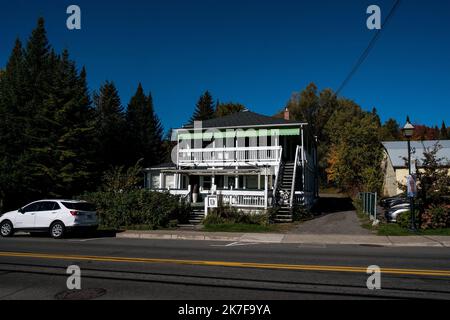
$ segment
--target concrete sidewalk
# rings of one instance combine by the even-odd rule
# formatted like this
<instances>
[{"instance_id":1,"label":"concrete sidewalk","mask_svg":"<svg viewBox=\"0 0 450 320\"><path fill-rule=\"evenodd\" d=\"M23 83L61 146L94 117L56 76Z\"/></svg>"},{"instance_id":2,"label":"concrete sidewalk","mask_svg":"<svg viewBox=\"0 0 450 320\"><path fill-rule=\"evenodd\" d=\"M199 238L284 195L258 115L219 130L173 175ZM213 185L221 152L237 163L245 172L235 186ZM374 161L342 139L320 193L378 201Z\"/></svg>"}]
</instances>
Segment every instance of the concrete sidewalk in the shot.
<instances>
[{"instance_id":1,"label":"concrete sidewalk","mask_svg":"<svg viewBox=\"0 0 450 320\"><path fill-rule=\"evenodd\" d=\"M300 244L333 245L355 245L378 246L409 247L450 247L450 236L417 236L401 237L387 236L365 235L354 235L292 234L247 233L204 232L200 231L159 230L153 231L131 231L117 233L116 238L147 239L187 240L210 241L218 241L251 243Z\"/></svg>"}]
</instances>

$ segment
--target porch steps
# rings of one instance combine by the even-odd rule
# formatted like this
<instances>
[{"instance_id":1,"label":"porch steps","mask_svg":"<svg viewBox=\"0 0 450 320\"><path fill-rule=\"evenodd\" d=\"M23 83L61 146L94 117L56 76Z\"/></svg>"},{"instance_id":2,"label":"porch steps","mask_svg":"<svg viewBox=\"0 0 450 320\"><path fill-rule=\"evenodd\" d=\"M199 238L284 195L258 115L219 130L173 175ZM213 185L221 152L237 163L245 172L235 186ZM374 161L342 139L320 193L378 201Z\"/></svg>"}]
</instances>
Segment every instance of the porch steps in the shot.
<instances>
[{"instance_id":1,"label":"porch steps","mask_svg":"<svg viewBox=\"0 0 450 320\"><path fill-rule=\"evenodd\" d=\"M275 218L275 222L280 223L289 223L293 222L293 219L291 211L289 207L281 207L278 212Z\"/></svg>"},{"instance_id":2,"label":"porch steps","mask_svg":"<svg viewBox=\"0 0 450 320\"><path fill-rule=\"evenodd\" d=\"M205 217L204 213L204 209L200 209L194 208L193 209L189 217L189 223L193 225L198 225L202 223L202 221Z\"/></svg>"}]
</instances>

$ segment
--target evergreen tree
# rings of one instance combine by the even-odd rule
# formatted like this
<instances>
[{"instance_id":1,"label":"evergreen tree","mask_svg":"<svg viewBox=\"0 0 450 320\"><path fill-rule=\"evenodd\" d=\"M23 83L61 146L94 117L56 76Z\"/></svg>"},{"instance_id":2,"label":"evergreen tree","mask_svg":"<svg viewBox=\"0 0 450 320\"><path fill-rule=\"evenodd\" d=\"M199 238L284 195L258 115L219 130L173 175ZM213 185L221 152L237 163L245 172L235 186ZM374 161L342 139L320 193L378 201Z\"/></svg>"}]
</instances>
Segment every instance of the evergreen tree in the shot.
<instances>
[{"instance_id":1,"label":"evergreen tree","mask_svg":"<svg viewBox=\"0 0 450 320\"><path fill-rule=\"evenodd\" d=\"M380 131L380 140L383 141L393 141L402 140L402 137L400 127L397 121L396 120L391 118L392 119L389 119L381 126Z\"/></svg>"},{"instance_id":2,"label":"evergreen tree","mask_svg":"<svg viewBox=\"0 0 450 320\"><path fill-rule=\"evenodd\" d=\"M207 90L199 99L196 105L196 108L193 115L190 120L190 123L193 123L195 121L203 121L208 120L214 118L214 104L212 95Z\"/></svg>"},{"instance_id":3,"label":"evergreen tree","mask_svg":"<svg viewBox=\"0 0 450 320\"><path fill-rule=\"evenodd\" d=\"M21 156L23 152L21 146L24 138L21 125L24 121L20 111L19 105L23 104L22 96L20 90L23 85L24 65L23 49L20 40L17 39L7 64L0 77L0 213L5 207L10 208L16 204L16 199L21 192L18 184L24 181L25 173L21 170L25 164Z\"/></svg>"},{"instance_id":4,"label":"evergreen tree","mask_svg":"<svg viewBox=\"0 0 450 320\"><path fill-rule=\"evenodd\" d=\"M105 171L111 166L119 166L124 164L127 160L125 141L125 116L118 92L113 82L106 81L101 87L98 93L94 93L94 101L96 117L96 142L98 150L98 158L99 170Z\"/></svg>"},{"instance_id":5,"label":"evergreen tree","mask_svg":"<svg viewBox=\"0 0 450 320\"><path fill-rule=\"evenodd\" d=\"M128 136L128 144L130 148L130 165L140 159L144 159L143 165L148 166L155 164L159 164L161 160L162 142L163 129L159 119L154 111L152 95L150 93L147 97L145 94L141 84L140 83L135 94L132 98L128 106L126 120L127 120Z\"/></svg>"},{"instance_id":6,"label":"evergreen tree","mask_svg":"<svg viewBox=\"0 0 450 320\"><path fill-rule=\"evenodd\" d=\"M246 109L245 106L239 103L235 103L231 102L227 103L221 103L217 100L216 107L215 116L217 117L221 117L235 113L241 112Z\"/></svg>"},{"instance_id":7,"label":"evergreen tree","mask_svg":"<svg viewBox=\"0 0 450 320\"><path fill-rule=\"evenodd\" d=\"M92 141L94 134L93 112L86 82L86 72L84 68L78 73L74 62L70 60L68 51L65 49L61 57L51 54L50 59L53 68L52 85L47 98L44 102L45 109L43 114L46 124L47 132L44 146L34 148L34 154L39 159L38 166L38 174L41 180L47 180L49 188L46 190L46 194L58 197L69 197L88 189L92 180L94 163Z\"/></svg>"},{"instance_id":8,"label":"evergreen tree","mask_svg":"<svg viewBox=\"0 0 450 320\"><path fill-rule=\"evenodd\" d=\"M443 121L441 126L440 133L440 138L441 140L445 140L450 138L448 134L448 130L446 126L445 121Z\"/></svg>"}]
</instances>

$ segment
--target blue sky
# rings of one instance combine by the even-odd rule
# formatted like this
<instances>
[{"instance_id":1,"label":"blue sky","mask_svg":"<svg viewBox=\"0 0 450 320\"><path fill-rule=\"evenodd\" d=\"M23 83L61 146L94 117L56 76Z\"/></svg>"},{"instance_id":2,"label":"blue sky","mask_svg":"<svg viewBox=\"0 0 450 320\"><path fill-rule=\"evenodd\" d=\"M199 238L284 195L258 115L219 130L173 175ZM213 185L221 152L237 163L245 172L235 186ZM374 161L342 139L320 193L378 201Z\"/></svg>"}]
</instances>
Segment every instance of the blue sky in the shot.
<instances>
[{"instance_id":1,"label":"blue sky","mask_svg":"<svg viewBox=\"0 0 450 320\"><path fill-rule=\"evenodd\" d=\"M90 89L95 90L106 80L113 80L118 88L125 106L140 81L153 94L156 110L166 129L183 125L191 115L197 99L203 91L208 90L223 102L232 101L242 103L255 112L273 114L284 106L292 93L301 90L312 80L321 88L337 89L374 34L366 28L366 8L373 3L379 5L386 16L395 0L318 0L314 1L290 0L240 0L88 1L82 0L64 1L2 1L0 15L0 65L5 65L16 37L26 40L40 15L45 18L49 41L58 51L67 47L79 66L86 65ZM440 126L443 119L450 126L450 0L403 0L397 12L365 62L341 94L346 97L353 99L365 109L377 108L383 120L393 117L403 124L407 113L417 123ZM78 4L82 11L82 31L69 31L66 27L66 7L71 4Z\"/></svg>"}]
</instances>

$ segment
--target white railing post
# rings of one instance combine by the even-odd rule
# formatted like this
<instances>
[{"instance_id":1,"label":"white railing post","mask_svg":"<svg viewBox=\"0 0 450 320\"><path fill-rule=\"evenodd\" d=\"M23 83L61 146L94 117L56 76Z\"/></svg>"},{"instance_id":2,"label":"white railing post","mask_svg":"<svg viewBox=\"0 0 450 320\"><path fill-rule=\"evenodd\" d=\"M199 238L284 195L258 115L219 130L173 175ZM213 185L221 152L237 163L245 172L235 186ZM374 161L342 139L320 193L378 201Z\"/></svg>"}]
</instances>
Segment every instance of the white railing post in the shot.
<instances>
[{"instance_id":1,"label":"white railing post","mask_svg":"<svg viewBox=\"0 0 450 320\"><path fill-rule=\"evenodd\" d=\"M265 173L265 182L264 199L264 209L267 209L268 207L268 176L266 171Z\"/></svg>"},{"instance_id":2,"label":"white railing post","mask_svg":"<svg viewBox=\"0 0 450 320\"><path fill-rule=\"evenodd\" d=\"M292 184L291 189L290 206L292 209L294 202L294 197L295 187L297 168L298 164L299 146L297 146L295 156L294 168Z\"/></svg>"}]
</instances>

